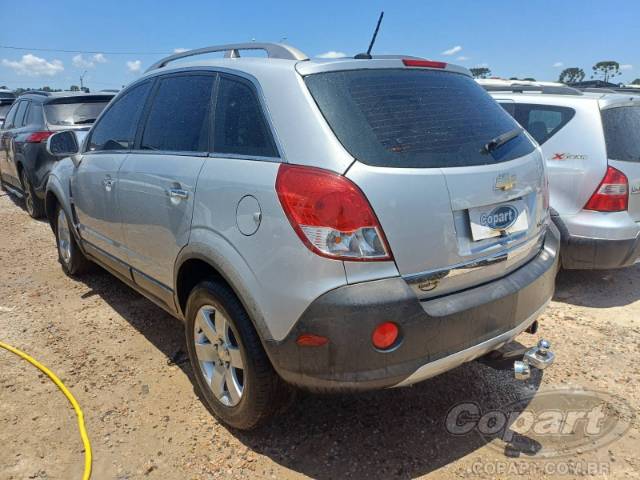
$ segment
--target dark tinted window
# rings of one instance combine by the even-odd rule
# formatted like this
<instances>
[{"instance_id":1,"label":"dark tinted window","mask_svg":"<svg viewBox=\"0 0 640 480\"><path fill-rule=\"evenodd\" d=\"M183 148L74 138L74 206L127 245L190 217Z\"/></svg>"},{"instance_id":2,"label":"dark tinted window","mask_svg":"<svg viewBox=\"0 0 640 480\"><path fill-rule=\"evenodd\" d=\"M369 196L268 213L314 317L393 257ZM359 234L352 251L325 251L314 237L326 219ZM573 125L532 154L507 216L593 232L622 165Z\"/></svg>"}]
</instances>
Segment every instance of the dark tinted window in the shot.
<instances>
[{"instance_id":1,"label":"dark tinted window","mask_svg":"<svg viewBox=\"0 0 640 480\"><path fill-rule=\"evenodd\" d=\"M0 119L4 119L6 118L8 113L11 108L11 105L9 104L5 105L0 105Z\"/></svg>"},{"instance_id":2,"label":"dark tinted window","mask_svg":"<svg viewBox=\"0 0 640 480\"><path fill-rule=\"evenodd\" d=\"M274 157L278 156L271 134L265 119L259 102L252 88L245 83L221 77L220 86L216 106L214 125L214 143L213 148L216 153L223 153L253 156Z\"/></svg>"},{"instance_id":3,"label":"dark tinted window","mask_svg":"<svg viewBox=\"0 0 640 480\"><path fill-rule=\"evenodd\" d=\"M18 107L18 103L14 103L7 114L3 127L4 128L12 128L13 124L13 119L14 121L16 111Z\"/></svg>"},{"instance_id":4,"label":"dark tinted window","mask_svg":"<svg viewBox=\"0 0 640 480\"><path fill-rule=\"evenodd\" d=\"M28 101L21 101L18 106L15 117L13 122L13 126L16 128L23 126L23 122L25 118L25 114L29 103Z\"/></svg>"},{"instance_id":5,"label":"dark tinted window","mask_svg":"<svg viewBox=\"0 0 640 480\"><path fill-rule=\"evenodd\" d=\"M602 117L608 158L615 160L640 162L640 106L634 106L632 107L620 107L607 109L602 111Z\"/></svg>"},{"instance_id":6,"label":"dark tinted window","mask_svg":"<svg viewBox=\"0 0 640 480\"><path fill-rule=\"evenodd\" d=\"M211 75L190 75L169 77L162 79L154 98L144 130L141 143L141 149L169 151L208 151L209 119L209 114L215 77Z\"/></svg>"},{"instance_id":7,"label":"dark tinted window","mask_svg":"<svg viewBox=\"0 0 640 480\"><path fill-rule=\"evenodd\" d=\"M32 103L27 115L27 119L26 124L31 125L40 126L44 125L43 110L41 104Z\"/></svg>"},{"instance_id":8,"label":"dark tinted window","mask_svg":"<svg viewBox=\"0 0 640 480\"><path fill-rule=\"evenodd\" d=\"M60 126L73 125L89 125L93 123L111 99L111 97L73 97L56 100L52 102L47 103L44 108L48 124Z\"/></svg>"},{"instance_id":9,"label":"dark tinted window","mask_svg":"<svg viewBox=\"0 0 640 480\"><path fill-rule=\"evenodd\" d=\"M92 131L89 146L89 151L130 149L133 145L135 135L140 116L150 89L151 82L145 82L135 86L114 102L101 118L99 122Z\"/></svg>"},{"instance_id":10,"label":"dark tinted window","mask_svg":"<svg viewBox=\"0 0 640 480\"><path fill-rule=\"evenodd\" d=\"M502 106L518 121L537 142L541 145L551 138L571 120L575 114L575 110L567 107L563 107L531 104L509 103L503 103Z\"/></svg>"},{"instance_id":11,"label":"dark tinted window","mask_svg":"<svg viewBox=\"0 0 640 480\"><path fill-rule=\"evenodd\" d=\"M490 153L482 153L482 147L493 139L518 127L512 118L471 78L464 75L430 70L382 69L323 73L307 76L305 81L322 112L339 139L351 154L359 160L370 165L397 167L447 167L488 164L509 160L534 151L533 143L524 135L519 135Z\"/></svg>"}]
</instances>

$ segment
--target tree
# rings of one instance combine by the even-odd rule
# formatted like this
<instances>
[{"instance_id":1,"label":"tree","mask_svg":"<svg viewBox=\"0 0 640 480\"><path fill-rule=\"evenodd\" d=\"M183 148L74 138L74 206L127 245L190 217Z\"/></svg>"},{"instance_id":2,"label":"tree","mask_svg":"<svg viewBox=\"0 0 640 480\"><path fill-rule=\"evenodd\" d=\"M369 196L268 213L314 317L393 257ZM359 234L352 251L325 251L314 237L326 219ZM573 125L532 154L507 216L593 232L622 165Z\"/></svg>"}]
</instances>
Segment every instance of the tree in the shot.
<instances>
[{"instance_id":1,"label":"tree","mask_svg":"<svg viewBox=\"0 0 640 480\"><path fill-rule=\"evenodd\" d=\"M576 67L569 67L571 68L566 68L560 73L558 81L561 83L574 83L583 81L585 77L585 73L583 69Z\"/></svg>"},{"instance_id":2,"label":"tree","mask_svg":"<svg viewBox=\"0 0 640 480\"><path fill-rule=\"evenodd\" d=\"M480 78L484 79L490 76L491 75L491 71L489 68L485 67L477 67L475 68L471 68L470 71L474 78Z\"/></svg>"},{"instance_id":3,"label":"tree","mask_svg":"<svg viewBox=\"0 0 640 480\"><path fill-rule=\"evenodd\" d=\"M535 82L536 80L536 79L531 77L527 77L522 79L525 81L530 81Z\"/></svg>"},{"instance_id":4,"label":"tree","mask_svg":"<svg viewBox=\"0 0 640 480\"><path fill-rule=\"evenodd\" d=\"M637 78L630 83L633 85L640 85L640 78Z\"/></svg>"},{"instance_id":5,"label":"tree","mask_svg":"<svg viewBox=\"0 0 640 480\"><path fill-rule=\"evenodd\" d=\"M70 87L70 91L75 92L80 91L80 87L76 85L71 85Z\"/></svg>"},{"instance_id":6,"label":"tree","mask_svg":"<svg viewBox=\"0 0 640 480\"><path fill-rule=\"evenodd\" d=\"M592 77L602 75L604 82L607 82L612 78L618 75L621 75L619 62L614 61L601 61L592 66L593 73Z\"/></svg>"}]
</instances>

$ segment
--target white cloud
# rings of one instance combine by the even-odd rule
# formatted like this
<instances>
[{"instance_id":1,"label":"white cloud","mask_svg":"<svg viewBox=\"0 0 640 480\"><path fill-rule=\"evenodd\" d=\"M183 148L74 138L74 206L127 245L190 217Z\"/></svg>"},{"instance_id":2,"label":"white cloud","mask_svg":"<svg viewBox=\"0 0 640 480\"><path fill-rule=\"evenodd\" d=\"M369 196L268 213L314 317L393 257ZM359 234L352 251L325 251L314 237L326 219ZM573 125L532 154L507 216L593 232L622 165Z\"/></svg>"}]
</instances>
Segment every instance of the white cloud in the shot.
<instances>
[{"instance_id":1,"label":"white cloud","mask_svg":"<svg viewBox=\"0 0 640 480\"><path fill-rule=\"evenodd\" d=\"M442 52L442 55L448 56L457 54L458 53L461 51L462 51L462 46L458 45Z\"/></svg>"},{"instance_id":2,"label":"white cloud","mask_svg":"<svg viewBox=\"0 0 640 480\"><path fill-rule=\"evenodd\" d=\"M559 61L557 62L555 62L552 66L556 68L559 68L564 66L564 63Z\"/></svg>"},{"instance_id":3,"label":"white cloud","mask_svg":"<svg viewBox=\"0 0 640 480\"><path fill-rule=\"evenodd\" d=\"M11 61L6 59L2 59L2 65L9 68L13 69L15 73L19 75L36 76L53 76L63 71L64 69L63 63L59 60L55 59L50 61L32 54L25 54L20 61Z\"/></svg>"},{"instance_id":4,"label":"white cloud","mask_svg":"<svg viewBox=\"0 0 640 480\"><path fill-rule=\"evenodd\" d=\"M106 57L102 53L98 53L93 56L93 60L97 63L106 63L107 61Z\"/></svg>"},{"instance_id":5,"label":"white cloud","mask_svg":"<svg viewBox=\"0 0 640 480\"><path fill-rule=\"evenodd\" d=\"M106 63L107 61L106 57L102 53L98 53L88 58L84 58L82 54L75 55L72 59L73 65L78 68L94 68L97 63Z\"/></svg>"},{"instance_id":6,"label":"white cloud","mask_svg":"<svg viewBox=\"0 0 640 480\"><path fill-rule=\"evenodd\" d=\"M129 72L133 73L137 73L141 71L141 61L139 60L135 60L131 61L127 61L126 64L129 71Z\"/></svg>"},{"instance_id":7,"label":"white cloud","mask_svg":"<svg viewBox=\"0 0 640 480\"><path fill-rule=\"evenodd\" d=\"M620 64L620 70L629 70L633 69L633 65L629 64Z\"/></svg>"},{"instance_id":8,"label":"white cloud","mask_svg":"<svg viewBox=\"0 0 640 480\"><path fill-rule=\"evenodd\" d=\"M470 58L466 56L460 56L455 59L458 61L466 61L470 60Z\"/></svg>"},{"instance_id":9,"label":"white cloud","mask_svg":"<svg viewBox=\"0 0 640 480\"><path fill-rule=\"evenodd\" d=\"M330 59L337 58L342 58L347 56L347 54L343 52L339 51L327 51L316 56L319 58L326 58Z\"/></svg>"}]
</instances>

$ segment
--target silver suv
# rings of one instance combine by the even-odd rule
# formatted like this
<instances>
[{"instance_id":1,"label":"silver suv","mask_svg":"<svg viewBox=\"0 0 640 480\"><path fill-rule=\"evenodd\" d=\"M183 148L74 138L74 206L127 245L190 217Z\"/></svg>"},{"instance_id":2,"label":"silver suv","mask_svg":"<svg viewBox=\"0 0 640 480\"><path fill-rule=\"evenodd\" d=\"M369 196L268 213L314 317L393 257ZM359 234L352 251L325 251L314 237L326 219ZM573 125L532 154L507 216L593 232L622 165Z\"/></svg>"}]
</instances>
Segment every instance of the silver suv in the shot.
<instances>
[{"instance_id":1,"label":"silver suv","mask_svg":"<svg viewBox=\"0 0 640 480\"><path fill-rule=\"evenodd\" d=\"M565 269L604 269L628 266L640 261L640 97L632 94L588 92L584 93L560 84L542 84L493 80L480 81L491 94L540 144L548 167L552 217L562 234L561 262Z\"/></svg>"},{"instance_id":2,"label":"silver suv","mask_svg":"<svg viewBox=\"0 0 640 480\"><path fill-rule=\"evenodd\" d=\"M460 67L421 59L396 56L364 59L311 60L294 48L273 43L213 47L177 54L160 61L113 99L87 135L76 132L59 133L48 140L49 152L69 158L58 162L47 187L46 211L56 236L61 265L68 274L81 274L90 259L185 322L187 346L198 386L210 410L236 428L253 428L289 399L289 384L324 391L375 389L413 384L497 349L533 324L553 294L560 234L549 222L545 169L539 149L508 114ZM227 57L186 64L185 57L225 50ZM267 58L239 57L243 49L265 49Z\"/></svg>"}]
</instances>

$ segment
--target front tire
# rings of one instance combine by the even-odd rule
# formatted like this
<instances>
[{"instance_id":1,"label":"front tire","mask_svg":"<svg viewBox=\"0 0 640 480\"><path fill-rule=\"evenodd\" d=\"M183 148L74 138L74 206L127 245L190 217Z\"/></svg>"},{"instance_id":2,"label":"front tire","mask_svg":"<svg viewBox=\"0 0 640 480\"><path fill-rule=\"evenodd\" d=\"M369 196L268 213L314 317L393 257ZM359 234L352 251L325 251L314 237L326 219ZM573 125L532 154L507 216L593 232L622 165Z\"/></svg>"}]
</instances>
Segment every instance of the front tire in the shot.
<instances>
[{"instance_id":1,"label":"front tire","mask_svg":"<svg viewBox=\"0 0 640 480\"><path fill-rule=\"evenodd\" d=\"M70 276L78 276L90 270L91 266L91 262L87 259L79 248L71 229L71 224L63 208L58 206L56 212L55 232L59 261L66 274Z\"/></svg>"},{"instance_id":2,"label":"front tire","mask_svg":"<svg viewBox=\"0 0 640 480\"><path fill-rule=\"evenodd\" d=\"M194 288L189 297L186 310L186 344L197 385L206 405L215 416L228 425L243 430L253 429L273 415L286 401L290 391L274 370L266 354L250 319L241 303L229 287L219 282L203 281Z\"/></svg>"},{"instance_id":3,"label":"front tire","mask_svg":"<svg viewBox=\"0 0 640 480\"><path fill-rule=\"evenodd\" d=\"M21 181L23 188L24 198L26 210L32 218L37 219L44 217L44 202L38 198L32 185L29 179L25 168L21 168Z\"/></svg>"}]
</instances>

